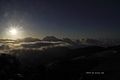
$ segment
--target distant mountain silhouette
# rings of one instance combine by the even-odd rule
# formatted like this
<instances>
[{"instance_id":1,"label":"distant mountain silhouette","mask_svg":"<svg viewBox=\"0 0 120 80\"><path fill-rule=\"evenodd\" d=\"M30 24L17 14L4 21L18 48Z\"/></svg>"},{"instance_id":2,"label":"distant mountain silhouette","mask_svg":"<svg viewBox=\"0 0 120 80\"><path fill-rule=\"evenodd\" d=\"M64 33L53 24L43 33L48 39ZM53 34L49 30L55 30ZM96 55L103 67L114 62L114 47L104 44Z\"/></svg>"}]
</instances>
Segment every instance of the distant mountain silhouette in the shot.
<instances>
[{"instance_id":1,"label":"distant mountain silhouette","mask_svg":"<svg viewBox=\"0 0 120 80\"><path fill-rule=\"evenodd\" d=\"M75 42L68 38L63 38L62 41L65 42L69 43L70 44L75 44Z\"/></svg>"},{"instance_id":2,"label":"distant mountain silhouette","mask_svg":"<svg viewBox=\"0 0 120 80\"><path fill-rule=\"evenodd\" d=\"M82 39L81 42L86 44L93 45L101 45L103 42L96 39L92 39L88 38L89 39Z\"/></svg>"},{"instance_id":3,"label":"distant mountain silhouette","mask_svg":"<svg viewBox=\"0 0 120 80\"><path fill-rule=\"evenodd\" d=\"M61 39L59 39L54 36L47 36L42 39L44 41L61 41Z\"/></svg>"}]
</instances>

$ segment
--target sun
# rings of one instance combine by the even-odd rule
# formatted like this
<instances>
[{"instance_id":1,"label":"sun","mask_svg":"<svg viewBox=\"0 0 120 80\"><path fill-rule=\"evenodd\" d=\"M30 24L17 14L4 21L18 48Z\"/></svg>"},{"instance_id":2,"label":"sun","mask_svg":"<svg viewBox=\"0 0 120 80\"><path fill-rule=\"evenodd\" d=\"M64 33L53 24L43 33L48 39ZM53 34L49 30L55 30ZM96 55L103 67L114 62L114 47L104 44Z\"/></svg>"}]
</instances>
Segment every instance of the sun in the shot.
<instances>
[{"instance_id":1,"label":"sun","mask_svg":"<svg viewBox=\"0 0 120 80\"><path fill-rule=\"evenodd\" d=\"M7 35L5 36L11 39L18 39L24 37L24 30L22 26L16 25L10 25L10 27L9 25L7 29L6 27L6 33Z\"/></svg>"},{"instance_id":2,"label":"sun","mask_svg":"<svg viewBox=\"0 0 120 80\"><path fill-rule=\"evenodd\" d=\"M26 32L24 28L22 28L24 27L19 25L19 24L14 25L16 24L9 24L8 27L3 30L2 35L3 38L11 39L15 40L24 38L26 36Z\"/></svg>"},{"instance_id":3,"label":"sun","mask_svg":"<svg viewBox=\"0 0 120 80\"><path fill-rule=\"evenodd\" d=\"M14 36L16 36L18 33L18 29L16 28L11 28L9 31L10 34Z\"/></svg>"}]
</instances>

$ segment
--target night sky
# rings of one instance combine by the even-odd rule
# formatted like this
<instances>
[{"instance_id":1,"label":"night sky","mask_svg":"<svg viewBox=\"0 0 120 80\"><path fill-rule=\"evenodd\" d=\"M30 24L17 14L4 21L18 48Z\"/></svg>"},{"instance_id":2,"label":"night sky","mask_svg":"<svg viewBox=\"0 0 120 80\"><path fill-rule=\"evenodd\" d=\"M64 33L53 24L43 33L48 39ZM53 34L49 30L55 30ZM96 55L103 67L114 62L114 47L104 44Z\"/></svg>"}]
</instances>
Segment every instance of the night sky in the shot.
<instances>
[{"instance_id":1,"label":"night sky","mask_svg":"<svg viewBox=\"0 0 120 80\"><path fill-rule=\"evenodd\" d=\"M33 37L37 37L41 38L45 36L51 36L49 35L55 36L61 38L65 37L74 38L105 38L120 38L120 3L114 0L71 0L0 0L0 33L1 31L0 37L3 37L3 33L4 29L8 27L9 24L13 24L22 26L25 32L24 35L24 37L32 36Z\"/></svg>"}]
</instances>

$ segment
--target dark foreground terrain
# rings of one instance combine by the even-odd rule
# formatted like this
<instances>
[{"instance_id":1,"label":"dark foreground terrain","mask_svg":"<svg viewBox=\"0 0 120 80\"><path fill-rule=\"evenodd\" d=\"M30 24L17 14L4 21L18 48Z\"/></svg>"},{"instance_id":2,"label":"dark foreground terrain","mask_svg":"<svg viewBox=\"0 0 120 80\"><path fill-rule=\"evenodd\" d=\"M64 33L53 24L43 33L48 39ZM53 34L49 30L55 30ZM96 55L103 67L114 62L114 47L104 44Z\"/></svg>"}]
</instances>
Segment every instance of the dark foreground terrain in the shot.
<instances>
[{"instance_id":1,"label":"dark foreground terrain","mask_svg":"<svg viewBox=\"0 0 120 80\"><path fill-rule=\"evenodd\" d=\"M42 50L43 51L37 50L14 50L10 51L10 54L1 53L0 56L0 80L119 80L120 78L119 76L120 72L120 46L116 46L105 48L96 46L92 46L90 47L74 49L70 49L66 47L58 47L46 49Z\"/></svg>"}]
</instances>

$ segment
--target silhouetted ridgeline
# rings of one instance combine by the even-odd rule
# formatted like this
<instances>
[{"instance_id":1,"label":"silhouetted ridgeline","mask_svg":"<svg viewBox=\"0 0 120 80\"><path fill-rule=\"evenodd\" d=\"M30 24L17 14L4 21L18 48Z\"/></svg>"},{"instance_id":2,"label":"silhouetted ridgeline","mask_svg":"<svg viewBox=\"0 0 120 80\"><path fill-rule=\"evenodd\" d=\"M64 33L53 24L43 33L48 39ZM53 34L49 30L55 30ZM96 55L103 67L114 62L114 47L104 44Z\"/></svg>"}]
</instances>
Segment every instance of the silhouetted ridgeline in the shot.
<instances>
[{"instance_id":1,"label":"silhouetted ridgeline","mask_svg":"<svg viewBox=\"0 0 120 80\"><path fill-rule=\"evenodd\" d=\"M53 36L47 36L43 38L42 41L62 41L62 40L57 38Z\"/></svg>"}]
</instances>

